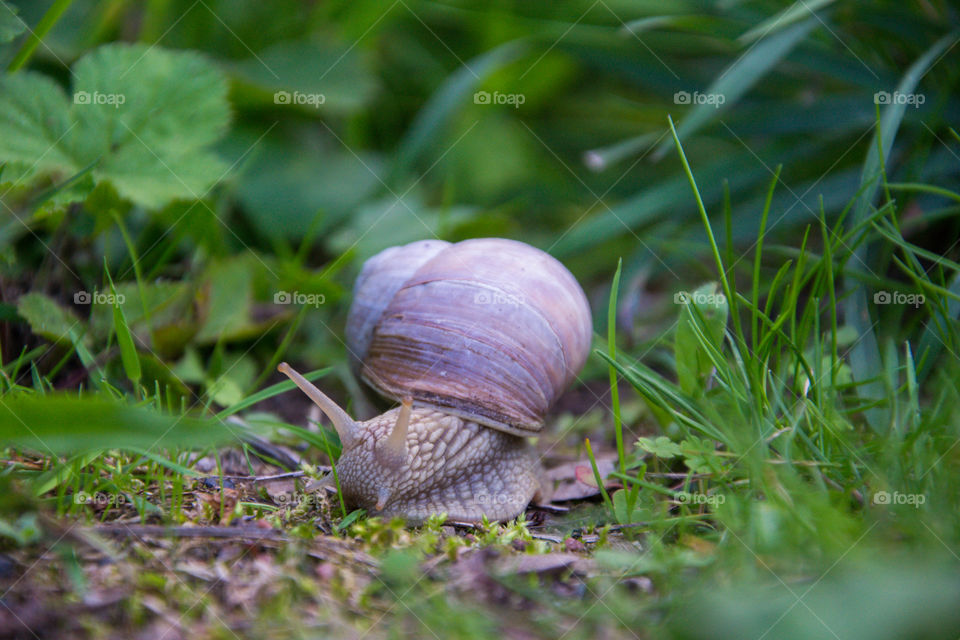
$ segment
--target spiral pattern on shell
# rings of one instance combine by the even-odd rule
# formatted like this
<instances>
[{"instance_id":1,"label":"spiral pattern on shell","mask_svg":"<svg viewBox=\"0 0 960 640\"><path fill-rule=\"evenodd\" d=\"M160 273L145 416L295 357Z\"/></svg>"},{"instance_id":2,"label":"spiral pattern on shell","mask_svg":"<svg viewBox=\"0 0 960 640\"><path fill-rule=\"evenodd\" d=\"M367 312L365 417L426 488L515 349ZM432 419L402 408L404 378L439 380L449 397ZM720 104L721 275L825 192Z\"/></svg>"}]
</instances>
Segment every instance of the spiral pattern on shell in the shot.
<instances>
[{"instance_id":1,"label":"spiral pattern on shell","mask_svg":"<svg viewBox=\"0 0 960 640\"><path fill-rule=\"evenodd\" d=\"M571 273L558 261L542 251L518 241L486 237L452 244L440 241L422 241L387 249L366 261L354 289L354 299L348 317L347 342L362 378L386 397L398 399L409 396L422 403L510 433L527 436L540 430L548 410L586 362L592 335L590 311L585 294Z\"/></svg>"}]
</instances>

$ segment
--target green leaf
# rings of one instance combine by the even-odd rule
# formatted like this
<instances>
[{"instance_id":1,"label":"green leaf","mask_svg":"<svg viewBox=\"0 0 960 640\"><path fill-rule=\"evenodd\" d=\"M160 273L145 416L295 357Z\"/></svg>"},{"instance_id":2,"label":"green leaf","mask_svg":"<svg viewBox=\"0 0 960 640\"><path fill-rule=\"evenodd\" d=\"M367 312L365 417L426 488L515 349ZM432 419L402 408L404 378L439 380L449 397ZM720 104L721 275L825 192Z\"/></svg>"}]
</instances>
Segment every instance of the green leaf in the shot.
<instances>
[{"instance_id":1,"label":"green leaf","mask_svg":"<svg viewBox=\"0 0 960 640\"><path fill-rule=\"evenodd\" d=\"M334 527L337 531L342 531L358 520L358 519L366 514L365 509L357 509L352 511L347 515L338 523Z\"/></svg>"},{"instance_id":2,"label":"green leaf","mask_svg":"<svg viewBox=\"0 0 960 640\"><path fill-rule=\"evenodd\" d=\"M116 300L123 312L128 324L132 328L145 321L144 305L150 310L151 324L154 330L161 330L172 325L189 325L192 321L192 308L194 304L194 293L186 282L161 282L145 283L142 292L135 282L116 283ZM93 305L90 316L90 333L97 338L107 338L114 325L112 310L106 305Z\"/></svg>"},{"instance_id":3,"label":"green leaf","mask_svg":"<svg viewBox=\"0 0 960 640\"><path fill-rule=\"evenodd\" d=\"M646 401L651 408L656 408L676 423L694 428L716 440L724 440L722 433L706 419L687 395L648 367L638 362L629 367L610 359L608 354L601 350L595 350L594 353L614 366L617 370L637 391ZM661 424L667 420L661 418Z\"/></svg>"},{"instance_id":4,"label":"green leaf","mask_svg":"<svg viewBox=\"0 0 960 640\"><path fill-rule=\"evenodd\" d=\"M515 60L525 51L526 47L515 41L505 43L470 60L460 69L451 75L429 100L420 111L404 137L398 150L395 171L405 171L418 160L421 154L431 146L458 110L467 103L469 97L484 78Z\"/></svg>"},{"instance_id":5,"label":"green leaf","mask_svg":"<svg viewBox=\"0 0 960 640\"><path fill-rule=\"evenodd\" d=\"M97 449L68 457L61 463L42 473L31 483L31 490L35 496L40 496L62 485L71 481L76 477L75 473L76 469L87 466L103 454L102 450Z\"/></svg>"},{"instance_id":6,"label":"green leaf","mask_svg":"<svg viewBox=\"0 0 960 640\"><path fill-rule=\"evenodd\" d=\"M70 334L73 330L79 334L83 333L84 323L74 315L72 311L59 305L55 300L41 293L29 293L20 297L17 302L17 311L29 324L32 332L53 342L70 341Z\"/></svg>"},{"instance_id":7,"label":"green leaf","mask_svg":"<svg viewBox=\"0 0 960 640\"><path fill-rule=\"evenodd\" d=\"M680 446L665 436L659 436L654 440L643 437L637 439L636 445L638 448L651 454L659 458L666 459L672 458L682 454L682 450Z\"/></svg>"},{"instance_id":8,"label":"green leaf","mask_svg":"<svg viewBox=\"0 0 960 640\"><path fill-rule=\"evenodd\" d=\"M639 522L650 519L652 512L649 504L649 500L645 501L647 504L638 504L638 499L640 492L641 485L635 484L628 489L619 489L612 495L612 499L614 514L618 522L624 525Z\"/></svg>"},{"instance_id":9,"label":"green leaf","mask_svg":"<svg viewBox=\"0 0 960 640\"><path fill-rule=\"evenodd\" d=\"M751 29L737 39L742 43L750 43L756 40L769 36L806 17L818 10L832 3L836 0L800 0L766 20Z\"/></svg>"},{"instance_id":10,"label":"green leaf","mask_svg":"<svg viewBox=\"0 0 960 640\"><path fill-rule=\"evenodd\" d=\"M216 262L205 272L200 299L200 304L205 321L195 339L200 342L215 342L219 340L227 340L248 335L254 324L252 318L252 265L246 256Z\"/></svg>"},{"instance_id":11,"label":"green leaf","mask_svg":"<svg viewBox=\"0 0 960 640\"><path fill-rule=\"evenodd\" d=\"M713 366L696 328L699 327L703 336L709 340L712 347L719 351L722 345L724 331L729 313L726 297L720 292L717 283L708 283L691 292L679 292L675 299L682 304L675 339L675 356L678 381L682 390L686 393L696 395L703 391L705 380Z\"/></svg>"},{"instance_id":12,"label":"green leaf","mask_svg":"<svg viewBox=\"0 0 960 640\"><path fill-rule=\"evenodd\" d=\"M678 208L678 203L689 196L690 186L686 176L682 174L666 178L615 205L605 214L592 217L581 222L554 244L551 254L560 257L575 257L630 229L638 229L662 219L683 221L694 215L694 209ZM701 195L708 206L720 200L722 193L720 183L728 177L731 191L738 192L770 179L764 166L754 167L749 163L750 152L731 151L721 159L698 166L699 182L702 186ZM802 147L796 146L777 155L783 163L802 158ZM746 167L730 175L730 166Z\"/></svg>"},{"instance_id":13,"label":"green leaf","mask_svg":"<svg viewBox=\"0 0 960 640\"><path fill-rule=\"evenodd\" d=\"M278 108L298 109L302 112L320 114L328 110L351 115L363 106L374 96L378 83L360 49L347 42L339 44L327 40L282 42L266 49L255 57L237 65L236 70L242 78L273 94L273 100Z\"/></svg>"},{"instance_id":14,"label":"green leaf","mask_svg":"<svg viewBox=\"0 0 960 640\"><path fill-rule=\"evenodd\" d=\"M10 41L23 32L25 27L24 23L17 15L17 8L6 3L0 0L0 45Z\"/></svg>"},{"instance_id":15,"label":"green leaf","mask_svg":"<svg viewBox=\"0 0 960 640\"><path fill-rule=\"evenodd\" d=\"M953 638L960 623L960 614L956 605L960 598L960 589L953 558L930 555L918 555L903 558L882 552L872 552L867 558L876 558L870 563L848 557L833 570L824 572L821 580L812 585L809 580L788 578L776 589L767 581L747 579L730 588L717 589L715 583L709 583L689 597L669 623L670 636L699 640L718 638L776 638L780 640L803 640L816 637L844 638L850 640L867 640L905 638ZM801 607L794 593L804 594Z\"/></svg>"},{"instance_id":16,"label":"green leaf","mask_svg":"<svg viewBox=\"0 0 960 640\"><path fill-rule=\"evenodd\" d=\"M127 448L133 452L137 453L181 475L197 477L203 475L195 470L186 467L155 453L153 453L141 447L136 447L132 446Z\"/></svg>"},{"instance_id":17,"label":"green leaf","mask_svg":"<svg viewBox=\"0 0 960 640\"><path fill-rule=\"evenodd\" d=\"M948 297L945 304L946 308L946 313L939 309L933 311L935 320L927 324L921 335L917 352L922 362L920 369L917 373L917 377L920 383L924 382L929 374L934 370L934 365L946 344L944 337L940 333L939 327L949 326L951 319L960 317L960 301L953 297ZM947 288L955 296L960 296L960 272L953 277Z\"/></svg>"},{"instance_id":18,"label":"green leaf","mask_svg":"<svg viewBox=\"0 0 960 640\"><path fill-rule=\"evenodd\" d=\"M217 414L217 419L224 419L229 416L239 412L259 402L285 392L295 389L297 385L292 381L286 380L261 390L243 399L239 402L224 409ZM312 382L326 375L332 371L332 366L322 369L303 374L303 377Z\"/></svg>"},{"instance_id":19,"label":"green leaf","mask_svg":"<svg viewBox=\"0 0 960 640\"><path fill-rule=\"evenodd\" d=\"M149 208L159 207L174 198L199 199L225 172L224 163L207 148L223 134L229 119L225 80L221 72L195 52L171 52L155 46L116 44L100 47L80 60L74 67L75 84L72 98L46 76L25 72L0 78L0 160L25 165L31 169L20 180L40 174L74 175L94 162L93 179L110 181L122 196Z\"/></svg>"},{"instance_id":20,"label":"green leaf","mask_svg":"<svg viewBox=\"0 0 960 640\"><path fill-rule=\"evenodd\" d=\"M867 293L864 287L853 285L851 294L843 303L844 314L861 338L850 350L849 361L855 379L861 383L857 388L858 394L866 400L875 400L883 397L886 393L881 382L873 378L882 368L878 343L873 327L867 301ZM856 225L870 216L873 200L880 183L878 178L889 154L907 106L905 102L895 101L884 109L879 128L873 137L862 170L860 191L853 209L852 224ZM955 42L957 35L955 31L936 41L907 71L894 93L911 94L930 66L938 60L945 49ZM872 407L864 411L868 421L875 430L883 430L888 423L888 413L879 407ZM868 265L868 246L864 244L857 247L849 267L854 271L864 271L858 265Z\"/></svg>"},{"instance_id":21,"label":"green leaf","mask_svg":"<svg viewBox=\"0 0 960 640\"><path fill-rule=\"evenodd\" d=\"M0 538L11 538L20 546L25 546L39 541L42 537L42 532L37 522L37 513L26 513L21 515L15 522L11 523L4 519L0 519Z\"/></svg>"},{"instance_id":22,"label":"green leaf","mask_svg":"<svg viewBox=\"0 0 960 640\"><path fill-rule=\"evenodd\" d=\"M382 160L376 155L360 151L356 153L325 148L314 139L290 140L279 137L267 137L257 144L257 138L241 133L227 138L238 161L255 145L255 157L246 163L241 177L235 181L236 194L252 224L265 236L299 240L309 233L316 217L322 217L315 231L322 233L341 220L352 216L377 189L381 188Z\"/></svg>"},{"instance_id":23,"label":"green leaf","mask_svg":"<svg viewBox=\"0 0 960 640\"><path fill-rule=\"evenodd\" d=\"M98 388L103 374L88 347L89 339L84 322L76 317L70 310L63 307L46 295L38 293L30 293L19 297L17 311L30 325L33 332L53 342L68 342L73 345L82 364L97 375L91 375L91 383ZM85 304L96 303L95 296L104 294L79 292L75 295L87 297L78 301Z\"/></svg>"},{"instance_id":24,"label":"green leaf","mask_svg":"<svg viewBox=\"0 0 960 640\"><path fill-rule=\"evenodd\" d=\"M76 125L72 120L68 99L60 87L47 76L26 72L0 77L0 162L24 163L27 177L39 172L61 172L67 175L77 173L83 166L73 160L68 144L69 135ZM5 179L12 177L5 171ZM23 179L24 175L14 176Z\"/></svg>"},{"instance_id":25,"label":"green leaf","mask_svg":"<svg viewBox=\"0 0 960 640\"><path fill-rule=\"evenodd\" d=\"M611 395L611 404L614 417L615 435L620 472L626 474L626 466L623 442L623 432L617 375L616 370L613 366L608 366ZM611 360L615 360L617 355L616 344L616 325L617 303L620 279L622 270L622 259L619 259L612 283L608 306L608 333L607 338L609 355Z\"/></svg>"},{"instance_id":26,"label":"green leaf","mask_svg":"<svg viewBox=\"0 0 960 640\"><path fill-rule=\"evenodd\" d=\"M118 295L111 276L107 270L107 275L113 296L113 312L114 328L121 353L121 359L126 375L136 387L140 381L142 373L139 359L130 329L120 303L121 299Z\"/></svg>"},{"instance_id":27,"label":"green leaf","mask_svg":"<svg viewBox=\"0 0 960 640\"><path fill-rule=\"evenodd\" d=\"M632 509L630 507L628 498L629 498L627 490L620 489L613 493L612 499L615 517L620 524L626 524L631 522Z\"/></svg>"},{"instance_id":28,"label":"green leaf","mask_svg":"<svg viewBox=\"0 0 960 640\"><path fill-rule=\"evenodd\" d=\"M680 442L680 447L685 453L685 463L688 468L695 473L720 473L722 470L722 462L719 456L715 452L715 445L709 440L692 436Z\"/></svg>"},{"instance_id":29,"label":"green leaf","mask_svg":"<svg viewBox=\"0 0 960 640\"><path fill-rule=\"evenodd\" d=\"M723 103L709 102L701 102L695 105L682 120L677 128L677 137L686 138L735 104L743 95L759 81L817 26L824 24L818 17L812 16L806 20L762 40L751 48L720 74L716 80L702 93L708 96L723 96ZM660 158L669 151L671 145L669 139L661 143L654 157Z\"/></svg>"},{"instance_id":30,"label":"green leaf","mask_svg":"<svg viewBox=\"0 0 960 640\"><path fill-rule=\"evenodd\" d=\"M455 206L445 210L426 207L419 191L415 190L398 198L393 196L369 201L357 209L345 225L327 239L328 246L338 253L352 251L357 260L361 261L388 247L426 238L440 237L445 226L469 221L473 215L473 211L467 207Z\"/></svg>"},{"instance_id":31,"label":"green leaf","mask_svg":"<svg viewBox=\"0 0 960 640\"><path fill-rule=\"evenodd\" d=\"M214 401L222 406L228 406L241 402L244 396L242 384L233 377L228 375L223 375L208 385L207 393Z\"/></svg>"},{"instance_id":32,"label":"green leaf","mask_svg":"<svg viewBox=\"0 0 960 640\"><path fill-rule=\"evenodd\" d=\"M148 408L127 405L101 397L79 397L72 395L49 395L8 397L0 404L0 441L11 445L31 448L45 453L95 449L123 449L129 447L145 448L152 451L173 447L201 447L232 441L235 437L234 432L222 423L185 416L162 414Z\"/></svg>"}]
</instances>

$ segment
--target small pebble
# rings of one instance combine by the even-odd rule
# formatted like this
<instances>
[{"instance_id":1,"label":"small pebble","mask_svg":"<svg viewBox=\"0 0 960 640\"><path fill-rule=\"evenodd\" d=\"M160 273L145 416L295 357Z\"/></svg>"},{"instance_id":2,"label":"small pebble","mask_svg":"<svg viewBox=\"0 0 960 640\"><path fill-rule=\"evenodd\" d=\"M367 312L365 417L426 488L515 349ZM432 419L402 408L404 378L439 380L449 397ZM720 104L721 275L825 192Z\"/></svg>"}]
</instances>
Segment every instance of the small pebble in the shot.
<instances>
[{"instance_id":1,"label":"small pebble","mask_svg":"<svg viewBox=\"0 0 960 640\"><path fill-rule=\"evenodd\" d=\"M571 537L565 539L564 543L566 551L571 552L581 552L586 551L586 547L581 541Z\"/></svg>"}]
</instances>

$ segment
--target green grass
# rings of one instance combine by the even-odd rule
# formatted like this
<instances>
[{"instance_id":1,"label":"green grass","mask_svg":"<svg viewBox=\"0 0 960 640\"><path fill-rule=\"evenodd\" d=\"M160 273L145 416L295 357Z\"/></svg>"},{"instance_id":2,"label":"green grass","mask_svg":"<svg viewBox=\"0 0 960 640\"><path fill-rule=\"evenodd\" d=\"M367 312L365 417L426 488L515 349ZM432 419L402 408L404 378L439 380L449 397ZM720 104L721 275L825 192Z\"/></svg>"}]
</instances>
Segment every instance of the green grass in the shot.
<instances>
[{"instance_id":1,"label":"green grass","mask_svg":"<svg viewBox=\"0 0 960 640\"><path fill-rule=\"evenodd\" d=\"M0 304L0 633L31 627L41 636L84 636L323 637L957 638L960 594L960 329L958 15L949 3L675 3L667 16L655 3L557 3L541 7L463 3L300 3L75 1L0 4ZM537 442L549 466L576 460L600 493L508 523L455 528L436 517L418 529L351 511L341 494L303 491L340 455L335 432L307 422L309 404L274 369L288 359L360 417L382 408L354 381L342 340L350 287L363 260L385 246L433 236L453 241L489 234L523 239L563 259L584 286L594 311L595 349L568 402ZM520 107L475 103L477 90L525 96ZM124 94L124 105L78 103L75 91ZM277 91L326 96L318 107L277 103ZM923 104L877 104L877 92L923 97ZM683 92L725 97L723 103L677 103Z\"/></svg>"}]
</instances>

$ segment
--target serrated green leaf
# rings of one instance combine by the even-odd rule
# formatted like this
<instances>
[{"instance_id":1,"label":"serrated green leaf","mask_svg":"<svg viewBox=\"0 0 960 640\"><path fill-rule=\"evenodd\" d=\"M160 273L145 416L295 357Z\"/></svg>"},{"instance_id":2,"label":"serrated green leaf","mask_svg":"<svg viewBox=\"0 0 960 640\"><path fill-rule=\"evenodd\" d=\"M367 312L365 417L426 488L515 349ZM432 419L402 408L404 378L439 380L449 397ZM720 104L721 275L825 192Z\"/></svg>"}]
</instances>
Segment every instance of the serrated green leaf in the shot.
<instances>
[{"instance_id":1,"label":"serrated green leaf","mask_svg":"<svg viewBox=\"0 0 960 640\"><path fill-rule=\"evenodd\" d=\"M64 308L51 298L41 293L29 293L20 297L17 302L17 311L21 317L25 319L34 333L53 342L70 341L70 335L71 331L82 334L84 327L83 321L76 317L71 310Z\"/></svg>"},{"instance_id":2,"label":"serrated green leaf","mask_svg":"<svg viewBox=\"0 0 960 640\"><path fill-rule=\"evenodd\" d=\"M152 209L178 198L193 199L201 197L224 173L224 163L207 148L223 134L229 119L225 80L221 72L196 53L168 51L158 47L116 44L100 47L80 60L74 67L75 83L71 97L46 76L25 72L0 78L0 160L28 166L28 172L20 180L40 174L74 175L92 163L95 181L109 180L123 197Z\"/></svg>"},{"instance_id":3,"label":"serrated green leaf","mask_svg":"<svg viewBox=\"0 0 960 640\"><path fill-rule=\"evenodd\" d=\"M638 448L651 454L659 458L666 459L672 458L682 454L682 450L680 446L665 436L659 436L655 439L642 437L637 440L636 445Z\"/></svg>"},{"instance_id":4,"label":"serrated green leaf","mask_svg":"<svg viewBox=\"0 0 960 640\"><path fill-rule=\"evenodd\" d=\"M77 124L71 120L70 106L66 95L60 87L48 77L33 73L24 72L0 77L0 161L18 163L23 167L12 167L19 175L14 175L12 179L28 177L42 171L70 174L77 172L83 167L75 162L66 143L69 135Z\"/></svg>"},{"instance_id":5,"label":"serrated green leaf","mask_svg":"<svg viewBox=\"0 0 960 640\"><path fill-rule=\"evenodd\" d=\"M683 440L680 444L681 449L685 451L685 463L688 468L695 473L718 473L722 471L722 465L720 456L716 455L714 444L707 440L691 436L690 438Z\"/></svg>"},{"instance_id":6,"label":"serrated green leaf","mask_svg":"<svg viewBox=\"0 0 960 640\"><path fill-rule=\"evenodd\" d=\"M63 307L46 295L38 293L30 293L18 298L17 311L30 325L33 332L53 342L67 342L72 344L82 364L96 375L91 375L91 383L98 388L103 374L87 345L89 338L86 331L86 324L75 316L69 309ZM80 301L88 304L97 293L77 292L78 296L87 296Z\"/></svg>"}]
</instances>

